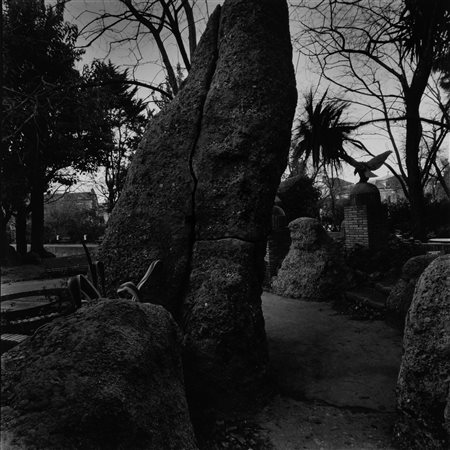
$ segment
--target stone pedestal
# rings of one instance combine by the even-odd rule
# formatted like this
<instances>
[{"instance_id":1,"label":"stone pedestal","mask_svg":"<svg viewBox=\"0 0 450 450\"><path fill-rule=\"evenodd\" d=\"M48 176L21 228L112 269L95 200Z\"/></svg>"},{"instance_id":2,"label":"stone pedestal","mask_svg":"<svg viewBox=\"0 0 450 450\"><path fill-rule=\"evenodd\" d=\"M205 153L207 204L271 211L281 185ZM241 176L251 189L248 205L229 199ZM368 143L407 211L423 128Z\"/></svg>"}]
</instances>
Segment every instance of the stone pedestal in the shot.
<instances>
[{"instance_id":1,"label":"stone pedestal","mask_svg":"<svg viewBox=\"0 0 450 450\"><path fill-rule=\"evenodd\" d=\"M359 182L354 187L350 195L351 205L344 208L345 226L345 245L346 249L352 249L356 244L373 250L377 250L387 245L387 216L386 211L381 202L380 194L378 189L375 185L365 182Z\"/></svg>"}]
</instances>

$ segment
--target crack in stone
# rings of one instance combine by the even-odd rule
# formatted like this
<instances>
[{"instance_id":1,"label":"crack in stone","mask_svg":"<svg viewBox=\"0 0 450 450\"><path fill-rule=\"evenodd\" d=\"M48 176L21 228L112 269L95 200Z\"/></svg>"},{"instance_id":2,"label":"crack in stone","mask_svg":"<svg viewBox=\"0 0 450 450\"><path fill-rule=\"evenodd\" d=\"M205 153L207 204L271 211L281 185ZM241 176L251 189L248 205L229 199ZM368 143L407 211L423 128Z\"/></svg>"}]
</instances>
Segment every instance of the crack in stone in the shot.
<instances>
[{"instance_id":1,"label":"crack in stone","mask_svg":"<svg viewBox=\"0 0 450 450\"><path fill-rule=\"evenodd\" d=\"M216 69L218 60L221 13L221 9L220 5L216 7L218 16L215 32L215 36L214 51L212 63L206 75L206 92L200 108L200 116L197 125L197 129L189 157L189 169L194 185L191 194L192 203L191 208L191 230L189 239L188 262L187 261L186 276L184 286L182 290L182 295L186 295L189 284L190 275L192 270L193 249L196 241L196 195L198 183L198 179L195 173L194 166L194 158L199 138L201 134L204 115L204 109L208 95Z\"/></svg>"}]
</instances>

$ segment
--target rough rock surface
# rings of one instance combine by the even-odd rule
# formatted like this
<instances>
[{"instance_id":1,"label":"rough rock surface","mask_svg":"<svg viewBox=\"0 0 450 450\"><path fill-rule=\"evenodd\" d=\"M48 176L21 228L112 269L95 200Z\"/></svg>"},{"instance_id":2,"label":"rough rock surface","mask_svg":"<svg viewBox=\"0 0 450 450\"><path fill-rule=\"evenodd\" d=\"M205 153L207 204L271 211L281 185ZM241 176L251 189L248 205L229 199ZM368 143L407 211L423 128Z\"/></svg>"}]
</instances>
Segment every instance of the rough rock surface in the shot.
<instances>
[{"instance_id":1,"label":"rough rock surface","mask_svg":"<svg viewBox=\"0 0 450 450\"><path fill-rule=\"evenodd\" d=\"M189 417L184 389L179 330L169 313L160 306L136 303L124 300L103 300L92 306L81 309L74 314L54 321L37 331L32 337L2 356L2 383L1 400L2 448L39 449L184 449L195 449L196 445Z\"/></svg>"},{"instance_id":2,"label":"rough rock surface","mask_svg":"<svg viewBox=\"0 0 450 450\"><path fill-rule=\"evenodd\" d=\"M266 237L270 229L272 206L281 175L287 162L291 126L297 100L286 0L226 0L221 9L216 10L201 41L189 75L176 100L151 123L133 161L122 195L112 214L100 254L106 265L108 283L114 286L127 279L138 281L151 259L161 258L164 268L158 291L147 291L143 298L161 303L170 309L183 328L187 353L196 357L187 367L193 371L188 380L208 391L214 390L231 393L260 380L266 363L266 347L260 299L262 279L261 275ZM205 303L210 305L202 320L195 318ZM232 268L233 278L226 279L227 268ZM214 386L205 385L214 379Z\"/></svg>"},{"instance_id":3,"label":"rough rock surface","mask_svg":"<svg viewBox=\"0 0 450 450\"><path fill-rule=\"evenodd\" d=\"M225 408L233 406L245 400L246 396L256 394L265 382L267 354L263 317L261 313L261 287L264 274L263 258L265 247L235 239L224 239L216 241L200 241L195 244L190 289L186 299L184 323L186 384L189 388L189 397L204 409L219 403Z\"/></svg>"},{"instance_id":4,"label":"rough rock surface","mask_svg":"<svg viewBox=\"0 0 450 450\"><path fill-rule=\"evenodd\" d=\"M191 272L183 314L183 329L185 333L186 352L194 363L189 365L187 371L190 388L196 391L223 393L226 400L231 398L230 392L237 394L245 390L257 390L260 380L264 376L267 354L260 296L264 272L264 256L266 241L270 228L273 202L282 172L286 164L291 122L296 102L296 94L292 69L287 9L284 1L267 0L263 1L233 0L224 3L221 16L219 48L216 68L205 104L204 117L193 159L194 174L197 181L195 195L196 242L193 247Z\"/></svg>"},{"instance_id":5,"label":"rough rock surface","mask_svg":"<svg viewBox=\"0 0 450 450\"><path fill-rule=\"evenodd\" d=\"M391 291L386 301L386 310L403 326L409 308L413 299L414 291L417 281L426 268L439 255L428 254L411 257L404 265L399 279Z\"/></svg>"},{"instance_id":6,"label":"rough rock surface","mask_svg":"<svg viewBox=\"0 0 450 450\"><path fill-rule=\"evenodd\" d=\"M400 415L395 435L400 447L408 450L439 449L448 449L450 444L449 404L450 374L450 254L438 258L429 265L418 280L413 299L406 321L403 345L403 355L397 385L397 404Z\"/></svg>"},{"instance_id":7,"label":"rough rock surface","mask_svg":"<svg viewBox=\"0 0 450 450\"><path fill-rule=\"evenodd\" d=\"M288 135L297 97L291 59L291 48L286 3L282 0L233 0L224 2L220 23L217 63L205 104L201 128L193 158L194 173L197 183L195 195L196 221L196 240L232 237L254 241L261 241L265 239L269 229L274 198L287 159Z\"/></svg>"},{"instance_id":8,"label":"rough rock surface","mask_svg":"<svg viewBox=\"0 0 450 450\"><path fill-rule=\"evenodd\" d=\"M272 282L273 291L278 294L287 297L318 301L329 299L341 290L345 281L344 264L340 257L336 244L315 218L299 218L289 224L291 235L291 247L279 270L277 275Z\"/></svg>"},{"instance_id":9,"label":"rough rock surface","mask_svg":"<svg viewBox=\"0 0 450 450\"><path fill-rule=\"evenodd\" d=\"M163 305L173 313L180 307L183 287L187 279L194 223L193 196L195 181L191 175L190 159L197 140L206 96L215 66L220 9L212 15L193 59L191 72L179 94L163 112L152 118L131 164L124 188L118 202L111 215L98 257L104 262L106 271L106 284L112 291L125 281L138 282L154 259L162 259L162 270L152 282L146 284L142 298Z\"/></svg>"}]
</instances>

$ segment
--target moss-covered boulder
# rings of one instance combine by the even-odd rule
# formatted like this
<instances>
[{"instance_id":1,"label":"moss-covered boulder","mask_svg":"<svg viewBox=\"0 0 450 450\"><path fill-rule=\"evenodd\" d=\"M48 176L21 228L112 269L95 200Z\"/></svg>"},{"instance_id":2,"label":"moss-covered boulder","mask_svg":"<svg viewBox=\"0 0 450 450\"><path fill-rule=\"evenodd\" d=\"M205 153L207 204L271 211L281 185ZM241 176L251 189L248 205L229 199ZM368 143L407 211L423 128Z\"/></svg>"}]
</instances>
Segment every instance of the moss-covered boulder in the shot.
<instances>
[{"instance_id":1,"label":"moss-covered boulder","mask_svg":"<svg viewBox=\"0 0 450 450\"><path fill-rule=\"evenodd\" d=\"M272 287L275 293L283 296L305 300L319 301L332 299L337 294L343 290L347 278L344 261L335 242L327 233L316 219L310 218L300 218L288 223L291 235L291 245L289 251L282 264L277 276L273 278Z\"/></svg>"},{"instance_id":2,"label":"moss-covered boulder","mask_svg":"<svg viewBox=\"0 0 450 450\"><path fill-rule=\"evenodd\" d=\"M404 326L405 319L413 298L415 288L417 281L422 273L431 262L439 256L431 253L410 258L404 265L399 279L391 291L386 301L387 314L397 323L402 327Z\"/></svg>"},{"instance_id":3,"label":"moss-covered boulder","mask_svg":"<svg viewBox=\"0 0 450 450\"><path fill-rule=\"evenodd\" d=\"M94 306L83 308L70 316L58 319L41 328L31 337L2 356L1 425L4 448L49 449L109 449L113 448L134 449L196 449L196 444L186 402L181 355L181 336L178 328L168 312L160 306L136 303L125 300L103 300Z\"/></svg>"},{"instance_id":4,"label":"moss-covered boulder","mask_svg":"<svg viewBox=\"0 0 450 450\"><path fill-rule=\"evenodd\" d=\"M438 258L430 263L418 280L412 303L407 316L403 344L403 355L397 385L397 403L399 418L395 430L395 436L400 448L411 450L433 449L440 450L448 449L450 445L450 405L449 401L450 383L450 254Z\"/></svg>"}]
</instances>

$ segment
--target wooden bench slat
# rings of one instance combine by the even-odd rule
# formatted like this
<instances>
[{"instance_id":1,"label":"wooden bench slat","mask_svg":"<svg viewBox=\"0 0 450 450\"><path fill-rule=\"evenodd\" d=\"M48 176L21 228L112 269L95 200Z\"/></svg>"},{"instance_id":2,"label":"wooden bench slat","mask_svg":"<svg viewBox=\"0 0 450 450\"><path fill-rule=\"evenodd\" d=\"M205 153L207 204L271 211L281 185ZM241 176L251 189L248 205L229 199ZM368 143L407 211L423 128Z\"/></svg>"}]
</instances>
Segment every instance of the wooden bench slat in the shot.
<instances>
[{"instance_id":1,"label":"wooden bench slat","mask_svg":"<svg viewBox=\"0 0 450 450\"><path fill-rule=\"evenodd\" d=\"M1 334L1 340L4 341L8 341L17 343L17 344L23 341L29 337L29 335L13 334Z\"/></svg>"}]
</instances>

